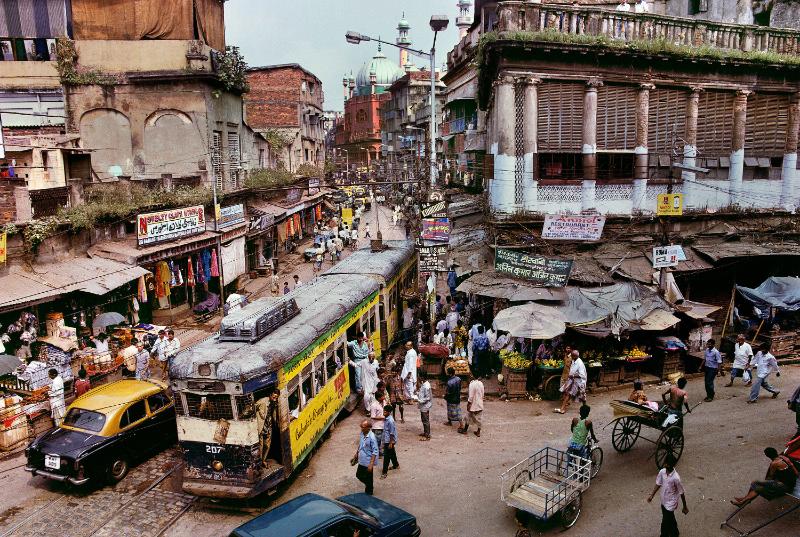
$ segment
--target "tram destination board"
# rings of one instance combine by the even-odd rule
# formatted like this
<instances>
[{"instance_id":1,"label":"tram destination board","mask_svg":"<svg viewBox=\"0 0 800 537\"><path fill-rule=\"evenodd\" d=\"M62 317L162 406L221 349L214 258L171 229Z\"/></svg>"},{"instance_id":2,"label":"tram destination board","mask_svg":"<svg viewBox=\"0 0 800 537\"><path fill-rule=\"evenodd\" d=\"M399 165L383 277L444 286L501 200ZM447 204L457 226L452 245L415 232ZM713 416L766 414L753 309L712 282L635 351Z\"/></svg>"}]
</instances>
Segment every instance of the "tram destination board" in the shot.
<instances>
[{"instance_id":1,"label":"tram destination board","mask_svg":"<svg viewBox=\"0 0 800 537\"><path fill-rule=\"evenodd\" d=\"M555 259L497 247L495 259L495 271L502 274L506 274L512 277L532 282L540 286L549 287L563 287L567 285L573 264L571 260Z\"/></svg>"}]
</instances>

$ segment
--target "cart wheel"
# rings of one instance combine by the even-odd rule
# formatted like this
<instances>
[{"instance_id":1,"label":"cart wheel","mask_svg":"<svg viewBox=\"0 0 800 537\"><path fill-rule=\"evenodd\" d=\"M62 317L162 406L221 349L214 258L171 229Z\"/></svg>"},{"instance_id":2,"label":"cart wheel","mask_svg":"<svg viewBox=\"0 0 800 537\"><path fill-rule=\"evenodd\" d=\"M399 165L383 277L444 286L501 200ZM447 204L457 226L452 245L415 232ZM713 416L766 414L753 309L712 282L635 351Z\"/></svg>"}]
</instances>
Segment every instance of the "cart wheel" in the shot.
<instances>
[{"instance_id":1,"label":"cart wheel","mask_svg":"<svg viewBox=\"0 0 800 537\"><path fill-rule=\"evenodd\" d=\"M590 473L591 479L595 478L599 472L603 462L604 457L603 450L598 446L596 446L590 451L591 467Z\"/></svg>"},{"instance_id":2,"label":"cart wheel","mask_svg":"<svg viewBox=\"0 0 800 537\"><path fill-rule=\"evenodd\" d=\"M561 514L561 522L563 529L570 529L577 521L581 512L582 494L578 492L578 495L572 502L562 509Z\"/></svg>"},{"instance_id":3,"label":"cart wheel","mask_svg":"<svg viewBox=\"0 0 800 537\"><path fill-rule=\"evenodd\" d=\"M542 397L547 400L555 400L559 399L561 394L560 387L561 375L551 376L544 381L542 392Z\"/></svg>"},{"instance_id":4,"label":"cart wheel","mask_svg":"<svg viewBox=\"0 0 800 537\"><path fill-rule=\"evenodd\" d=\"M628 451L632 448L639 436L641 428L641 423L631 417L627 417L617 420L614 426L612 434L612 444L616 451L623 453Z\"/></svg>"},{"instance_id":5,"label":"cart wheel","mask_svg":"<svg viewBox=\"0 0 800 537\"><path fill-rule=\"evenodd\" d=\"M657 440L656 446L655 457L656 463L659 469L663 468L666 460L669 455L673 456L676 462L680 459L684 446L684 437L682 429L680 427L673 425L664 430Z\"/></svg>"}]
</instances>

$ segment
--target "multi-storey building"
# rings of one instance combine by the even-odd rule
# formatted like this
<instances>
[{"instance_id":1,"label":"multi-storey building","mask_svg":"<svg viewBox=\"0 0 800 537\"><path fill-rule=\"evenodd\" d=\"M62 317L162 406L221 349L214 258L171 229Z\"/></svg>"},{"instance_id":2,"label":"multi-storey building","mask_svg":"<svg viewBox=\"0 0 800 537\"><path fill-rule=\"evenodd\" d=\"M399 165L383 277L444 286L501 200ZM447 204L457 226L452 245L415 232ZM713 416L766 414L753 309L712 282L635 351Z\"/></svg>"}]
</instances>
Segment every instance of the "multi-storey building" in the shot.
<instances>
[{"instance_id":1,"label":"multi-storey building","mask_svg":"<svg viewBox=\"0 0 800 537\"><path fill-rule=\"evenodd\" d=\"M298 64L285 64L250 68L247 75L249 91L245 96L246 116L248 124L279 147L270 147L273 157L289 170L294 172L302 164L321 166L325 160L324 96L321 80ZM273 132L280 136L271 136Z\"/></svg>"},{"instance_id":2,"label":"multi-storey building","mask_svg":"<svg viewBox=\"0 0 800 537\"><path fill-rule=\"evenodd\" d=\"M430 103L431 79L429 70L412 70L392 84L388 91L391 96L383 105L383 133L388 155L399 158L403 155L411 154L421 158L426 154L429 141ZM441 123L445 86L436 72L437 100L437 122Z\"/></svg>"}]
</instances>

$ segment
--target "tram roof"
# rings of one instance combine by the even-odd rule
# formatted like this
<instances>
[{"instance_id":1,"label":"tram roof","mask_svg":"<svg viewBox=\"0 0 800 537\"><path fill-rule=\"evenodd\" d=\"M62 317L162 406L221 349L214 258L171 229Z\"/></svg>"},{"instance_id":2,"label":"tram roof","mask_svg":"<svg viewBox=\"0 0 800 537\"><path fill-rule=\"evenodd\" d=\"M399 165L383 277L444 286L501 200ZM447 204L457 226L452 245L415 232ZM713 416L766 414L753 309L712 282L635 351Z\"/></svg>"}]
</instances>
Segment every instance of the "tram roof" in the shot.
<instances>
[{"instance_id":1,"label":"tram roof","mask_svg":"<svg viewBox=\"0 0 800 537\"><path fill-rule=\"evenodd\" d=\"M378 283L370 278L356 278L346 275L330 275L305 284L284 297L259 300L245 307L257 311L271 302L293 297L300 310L299 314L254 344L243 342L221 342L216 338L210 338L199 344L178 354L171 364L170 373L172 378L195 378L195 365L217 363L215 379L242 382L274 371L303 351L319 337L323 335L379 288Z\"/></svg>"},{"instance_id":2,"label":"tram roof","mask_svg":"<svg viewBox=\"0 0 800 537\"><path fill-rule=\"evenodd\" d=\"M325 272L325 275L348 274L361 274L381 277L385 280L391 279L399 269L415 252L414 243L410 241L384 241L385 249L379 252L372 252L369 247L357 250Z\"/></svg>"}]
</instances>

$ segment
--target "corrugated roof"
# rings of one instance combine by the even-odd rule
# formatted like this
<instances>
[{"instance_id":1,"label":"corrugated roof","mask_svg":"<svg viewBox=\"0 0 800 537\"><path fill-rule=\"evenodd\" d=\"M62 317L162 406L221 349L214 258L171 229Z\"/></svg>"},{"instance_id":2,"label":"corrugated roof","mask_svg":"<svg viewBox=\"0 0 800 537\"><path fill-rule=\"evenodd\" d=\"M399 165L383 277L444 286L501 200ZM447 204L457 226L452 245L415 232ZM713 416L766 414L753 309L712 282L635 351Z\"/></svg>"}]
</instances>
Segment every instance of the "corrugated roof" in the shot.
<instances>
[{"instance_id":1,"label":"corrugated roof","mask_svg":"<svg viewBox=\"0 0 800 537\"><path fill-rule=\"evenodd\" d=\"M175 240L165 243L141 247L137 247L137 241L136 237L130 237L123 240L115 241L104 241L98 243L89 248L88 254L93 258L103 258L121 262L130 265L135 265L139 258L170 249L202 241L216 239L217 233L206 231L206 232L190 237Z\"/></svg>"},{"instance_id":2,"label":"corrugated roof","mask_svg":"<svg viewBox=\"0 0 800 537\"><path fill-rule=\"evenodd\" d=\"M715 263L728 259L741 258L757 256L765 256L782 255L795 256L800 255L800 244L793 242L782 242L778 243L762 242L756 243L749 241L732 241L722 242L717 240L694 244L692 248Z\"/></svg>"},{"instance_id":3,"label":"corrugated roof","mask_svg":"<svg viewBox=\"0 0 800 537\"><path fill-rule=\"evenodd\" d=\"M70 259L59 263L37 264L29 268L15 265L10 267L7 275L0 277L0 287L3 291L0 300L0 310L22 305L40 303L64 294L78 291L98 295L103 295L149 272L145 269L107 259L86 257Z\"/></svg>"},{"instance_id":4,"label":"corrugated roof","mask_svg":"<svg viewBox=\"0 0 800 537\"><path fill-rule=\"evenodd\" d=\"M193 374L195 364L217 363L217 379L242 382L274 371L312 345L319 337L323 335L379 288L378 282L368 278L353 278L348 275L326 275L293 291L285 297L295 299L301 311L297 316L255 344L235 342L220 342L215 338L209 339L179 354L173 362L170 371L172 378L186 378ZM245 306L251 308L263 307L264 302Z\"/></svg>"},{"instance_id":5,"label":"corrugated roof","mask_svg":"<svg viewBox=\"0 0 800 537\"><path fill-rule=\"evenodd\" d=\"M504 298L514 302L529 301L563 301L567 299L567 293L561 288L538 287L522 280L518 280L500 275L493 271L479 272L471 276L457 287L457 291L462 292L497 298Z\"/></svg>"},{"instance_id":6,"label":"corrugated roof","mask_svg":"<svg viewBox=\"0 0 800 537\"><path fill-rule=\"evenodd\" d=\"M372 252L370 248L363 248L356 251L349 256L326 271L322 276L348 274L356 274L377 276L382 279L383 283L393 277L399 268L403 264L415 254L414 242L409 241L384 241L386 249L380 252Z\"/></svg>"}]
</instances>

